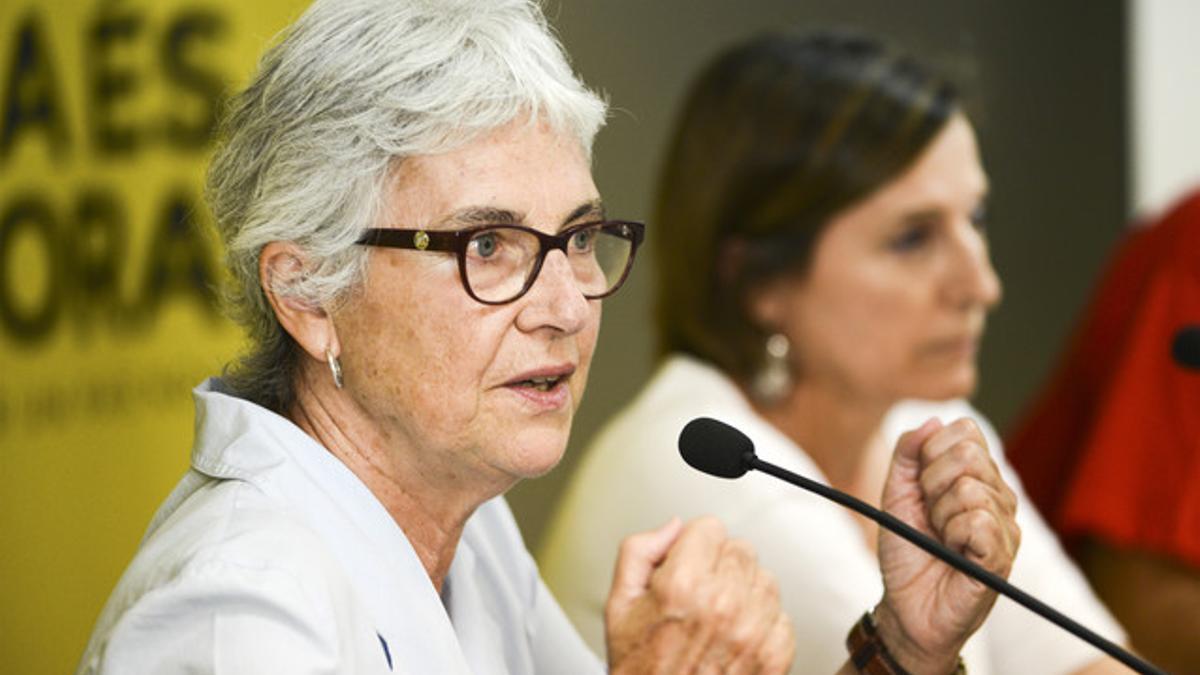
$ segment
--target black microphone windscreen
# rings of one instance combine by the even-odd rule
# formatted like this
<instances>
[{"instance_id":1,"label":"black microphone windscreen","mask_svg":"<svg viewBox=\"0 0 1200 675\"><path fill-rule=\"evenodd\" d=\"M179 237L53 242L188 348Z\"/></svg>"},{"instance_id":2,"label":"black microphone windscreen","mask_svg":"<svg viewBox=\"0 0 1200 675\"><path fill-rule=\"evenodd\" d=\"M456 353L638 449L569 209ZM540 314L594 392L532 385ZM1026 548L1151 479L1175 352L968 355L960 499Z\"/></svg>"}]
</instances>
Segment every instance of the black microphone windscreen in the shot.
<instances>
[{"instance_id":1,"label":"black microphone windscreen","mask_svg":"<svg viewBox=\"0 0 1200 675\"><path fill-rule=\"evenodd\" d=\"M1180 365L1193 370L1200 370L1200 325L1185 327L1178 332L1173 340L1172 349L1173 358Z\"/></svg>"},{"instance_id":2,"label":"black microphone windscreen","mask_svg":"<svg viewBox=\"0 0 1200 675\"><path fill-rule=\"evenodd\" d=\"M727 478L737 478L745 474L750 468L746 460L747 453L753 453L754 446L750 438L734 427L710 418L702 417L691 420L681 431L678 442L680 453L686 463L698 470L711 475Z\"/></svg>"}]
</instances>

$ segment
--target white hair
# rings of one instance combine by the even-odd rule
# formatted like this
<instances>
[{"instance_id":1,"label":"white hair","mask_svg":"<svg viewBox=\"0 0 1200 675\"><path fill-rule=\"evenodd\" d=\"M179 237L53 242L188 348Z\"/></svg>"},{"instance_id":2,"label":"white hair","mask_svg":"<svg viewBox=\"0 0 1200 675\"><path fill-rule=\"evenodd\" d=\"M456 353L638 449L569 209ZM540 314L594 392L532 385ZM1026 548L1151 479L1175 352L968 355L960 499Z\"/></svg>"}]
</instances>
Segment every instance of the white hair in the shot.
<instances>
[{"instance_id":1,"label":"white hair","mask_svg":"<svg viewBox=\"0 0 1200 675\"><path fill-rule=\"evenodd\" d=\"M260 285L258 265L263 245L273 241L292 241L304 252L305 272L272 288L275 293L327 308L364 280L367 251L353 244L382 214L387 179L397 163L408 157L446 152L524 116L545 118L556 129L575 135L589 156L592 141L605 119L606 103L578 82L535 0L317 0L264 55L249 86L232 99L219 146L208 172L207 195L224 247L231 278L225 297L227 312L250 334L250 351L226 370L227 383L236 393L282 413L294 400L293 380L298 348L279 324Z\"/></svg>"}]
</instances>

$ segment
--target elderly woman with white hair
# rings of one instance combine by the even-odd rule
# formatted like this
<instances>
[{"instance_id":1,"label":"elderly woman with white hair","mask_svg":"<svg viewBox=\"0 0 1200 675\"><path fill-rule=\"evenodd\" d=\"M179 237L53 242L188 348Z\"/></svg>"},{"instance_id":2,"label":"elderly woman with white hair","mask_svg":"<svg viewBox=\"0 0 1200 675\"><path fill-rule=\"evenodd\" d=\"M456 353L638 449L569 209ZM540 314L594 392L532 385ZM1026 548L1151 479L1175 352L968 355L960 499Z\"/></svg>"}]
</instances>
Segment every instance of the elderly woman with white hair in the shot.
<instances>
[{"instance_id":1,"label":"elderly woman with white hair","mask_svg":"<svg viewBox=\"0 0 1200 675\"><path fill-rule=\"evenodd\" d=\"M607 219L589 169L590 147L606 106L576 80L537 6L528 0L318 0L265 56L249 87L235 98L209 177L209 196L231 271L230 309L251 338L249 354L195 390L197 421L191 468L159 511L101 616L80 665L80 672L349 673L582 673L603 671L544 586L501 495L520 479L544 474L561 459L599 332L601 299L620 288L644 234L640 223ZM613 672L784 672L794 655L794 638L771 579L745 544L728 539L715 519L676 521L624 541L606 607L608 665ZM946 671L995 598L985 590L893 541L879 553L889 589L874 640L912 672ZM984 564L1005 574L1018 540L1010 506L1001 498L977 505L920 490L918 458L933 430L926 428L902 441L890 486L916 507L905 518L940 537L924 518L928 508L977 513ZM932 464L952 474L979 473L968 453L949 453ZM998 475L978 476L1004 494Z\"/></svg>"}]
</instances>

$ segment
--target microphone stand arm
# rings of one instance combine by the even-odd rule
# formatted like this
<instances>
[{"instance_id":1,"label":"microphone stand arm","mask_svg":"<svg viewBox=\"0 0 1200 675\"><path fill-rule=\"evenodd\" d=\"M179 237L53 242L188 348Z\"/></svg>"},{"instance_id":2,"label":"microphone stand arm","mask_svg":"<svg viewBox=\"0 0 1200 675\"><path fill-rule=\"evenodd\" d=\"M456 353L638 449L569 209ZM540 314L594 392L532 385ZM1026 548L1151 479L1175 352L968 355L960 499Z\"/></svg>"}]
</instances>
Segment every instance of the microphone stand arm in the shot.
<instances>
[{"instance_id":1,"label":"microphone stand arm","mask_svg":"<svg viewBox=\"0 0 1200 675\"><path fill-rule=\"evenodd\" d=\"M983 568L892 515L874 507L846 493L759 459L752 450L743 456L747 466L771 475L809 491L813 492L867 517L930 554L1094 646L1116 659L1136 672L1148 675L1166 675L1163 671L1139 658L1008 582L1003 578Z\"/></svg>"}]
</instances>

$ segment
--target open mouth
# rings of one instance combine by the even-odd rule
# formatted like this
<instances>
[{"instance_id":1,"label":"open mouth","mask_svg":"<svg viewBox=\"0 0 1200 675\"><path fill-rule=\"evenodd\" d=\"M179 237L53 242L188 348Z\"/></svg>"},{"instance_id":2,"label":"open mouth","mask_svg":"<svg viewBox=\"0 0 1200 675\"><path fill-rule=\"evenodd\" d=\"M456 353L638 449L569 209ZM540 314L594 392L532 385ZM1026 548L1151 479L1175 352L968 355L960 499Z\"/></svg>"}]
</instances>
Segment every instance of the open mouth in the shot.
<instances>
[{"instance_id":1,"label":"open mouth","mask_svg":"<svg viewBox=\"0 0 1200 675\"><path fill-rule=\"evenodd\" d=\"M538 391L545 392L549 391L554 388L567 379L567 376L549 376L547 377L537 377L515 382L510 386L531 388Z\"/></svg>"}]
</instances>

